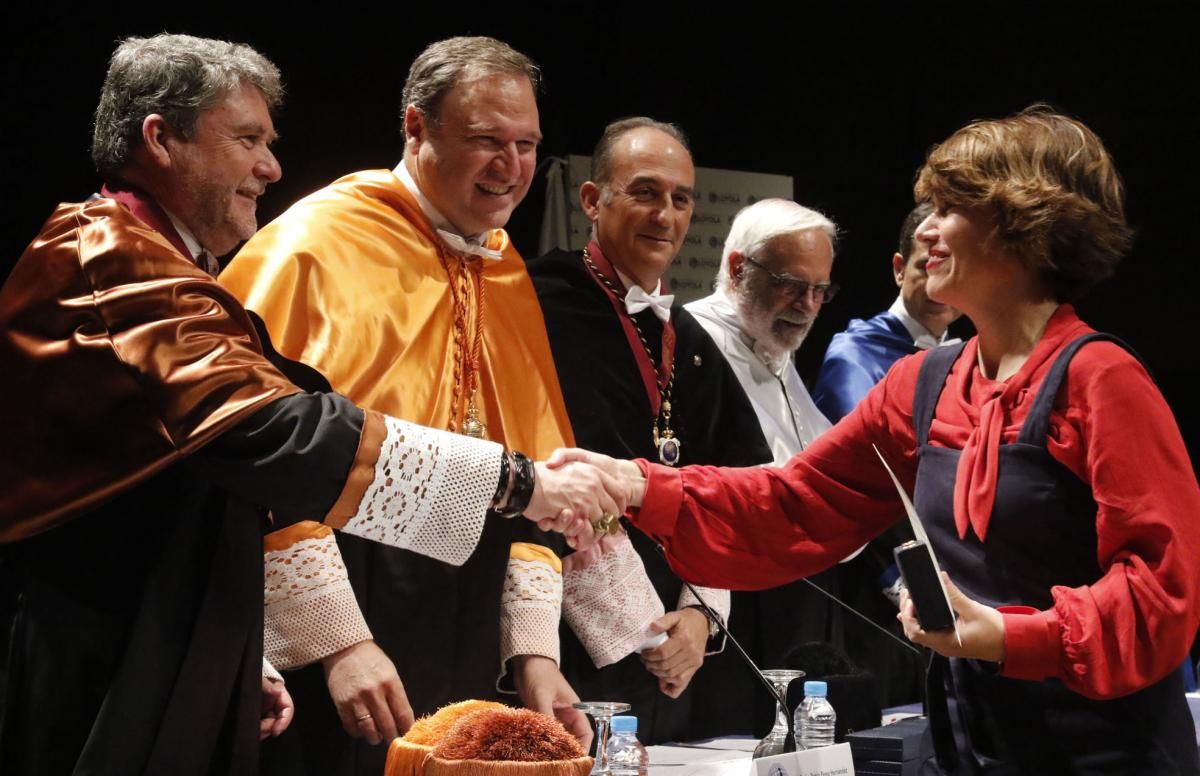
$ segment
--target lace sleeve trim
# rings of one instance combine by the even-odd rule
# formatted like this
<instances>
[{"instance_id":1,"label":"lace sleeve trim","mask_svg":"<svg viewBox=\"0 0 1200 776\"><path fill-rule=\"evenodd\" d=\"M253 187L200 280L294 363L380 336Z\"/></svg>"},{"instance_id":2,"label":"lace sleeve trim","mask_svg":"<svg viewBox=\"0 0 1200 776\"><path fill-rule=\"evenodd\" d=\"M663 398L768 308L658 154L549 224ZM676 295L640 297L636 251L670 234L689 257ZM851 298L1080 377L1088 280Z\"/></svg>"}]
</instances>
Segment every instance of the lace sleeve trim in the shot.
<instances>
[{"instance_id":1,"label":"lace sleeve trim","mask_svg":"<svg viewBox=\"0 0 1200 776\"><path fill-rule=\"evenodd\" d=\"M604 539L595 549L569 556L564 561L563 615L598 668L614 663L635 651L646 641L649 624L664 615L664 606L648 577L641 559L624 533Z\"/></svg>"},{"instance_id":2,"label":"lace sleeve trim","mask_svg":"<svg viewBox=\"0 0 1200 776\"><path fill-rule=\"evenodd\" d=\"M550 564L527 553L518 552L519 545L514 545L513 557L509 558L501 600L501 637L500 670L497 683L498 689L507 669L508 660L517 655L538 655L548 657L558 663L560 658L558 633L563 590L562 574Z\"/></svg>"},{"instance_id":3,"label":"lace sleeve trim","mask_svg":"<svg viewBox=\"0 0 1200 776\"><path fill-rule=\"evenodd\" d=\"M344 492L325 522L333 527L357 536L415 552L455 565L461 565L470 557L480 536L500 473L502 447L498 444L419 426L368 410L361 443ZM346 506L354 501L354 489L360 492L352 510ZM365 476L370 461L370 480Z\"/></svg>"},{"instance_id":4,"label":"lace sleeve trim","mask_svg":"<svg viewBox=\"0 0 1200 776\"><path fill-rule=\"evenodd\" d=\"M285 547L265 552L265 590L264 655L277 669L291 669L312 663L352 645L371 638L371 633L359 609L332 531L327 528Z\"/></svg>"}]
</instances>

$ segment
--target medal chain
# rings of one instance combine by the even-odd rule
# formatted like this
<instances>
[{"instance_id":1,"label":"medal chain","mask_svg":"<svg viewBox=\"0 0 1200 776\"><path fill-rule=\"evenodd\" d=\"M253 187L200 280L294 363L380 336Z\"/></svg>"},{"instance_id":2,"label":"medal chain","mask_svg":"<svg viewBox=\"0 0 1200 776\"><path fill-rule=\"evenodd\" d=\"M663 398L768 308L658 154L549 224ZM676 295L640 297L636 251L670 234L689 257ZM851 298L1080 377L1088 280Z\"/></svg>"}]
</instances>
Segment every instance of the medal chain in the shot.
<instances>
[{"instance_id":1,"label":"medal chain","mask_svg":"<svg viewBox=\"0 0 1200 776\"><path fill-rule=\"evenodd\" d=\"M656 449L659 445L660 438L667 439L675 437L671 425L671 405L670 401L673 385L675 369L673 362L671 370L665 389L656 381L659 391L661 412L654 417L652 427L652 439ZM612 283L598 268L592 260L586 246L583 250L583 260L611 293L620 301L623 297ZM632 324L651 364L654 364L654 358L647 340L636 318L622 307L623 312ZM662 422L661 437L659 424L660 418Z\"/></svg>"}]
</instances>

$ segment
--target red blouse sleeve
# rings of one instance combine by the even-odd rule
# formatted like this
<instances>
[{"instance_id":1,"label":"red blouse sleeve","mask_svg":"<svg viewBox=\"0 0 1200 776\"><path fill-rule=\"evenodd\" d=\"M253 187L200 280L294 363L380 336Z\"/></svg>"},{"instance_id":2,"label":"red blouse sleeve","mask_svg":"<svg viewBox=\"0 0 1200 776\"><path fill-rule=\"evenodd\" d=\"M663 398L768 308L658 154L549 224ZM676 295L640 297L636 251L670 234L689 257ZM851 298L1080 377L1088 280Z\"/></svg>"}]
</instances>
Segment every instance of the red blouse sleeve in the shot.
<instances>
[{"instance_id":1,"label":"red blouse sleeve","mask_svg":"<svg viewBox=\"0 0 1200 776\"><path fill-rule=\"evenodd\" d=\"M1085 346L1070 364L1065 398L1060 396L1051 430L1050 453L1090 485L1097 505L1097 558L1104 575L1093 585L1081 588L1053 587L1054 608L1033 616L1005 615L1006 639L1005 675L1028 679L1060 678L1071 689L1091 698L1119 697L1159 680L1181 664L1200 622L1200 489L1172 413L1143 367L1124 350L1108 342Z\"/></svg>"},{"instance_id":2,"label":"red blouse sleeve","mask_svg":"<svg viewBox=\"0 0 1200 776\"><path fill-rule=\"evenodd\" d=\"M631 515L636 526L663 544L674 571L693 583L728 589L764 589L810 575L836 563L904 514L895 490L871 446L876 444L910 492L915 479L916 453L910 408L921 355L900 361L852 413L781 467L725 468L695 466L677 470L640 461L648 479L643 506Z\"/></svg>"}]
</instances>

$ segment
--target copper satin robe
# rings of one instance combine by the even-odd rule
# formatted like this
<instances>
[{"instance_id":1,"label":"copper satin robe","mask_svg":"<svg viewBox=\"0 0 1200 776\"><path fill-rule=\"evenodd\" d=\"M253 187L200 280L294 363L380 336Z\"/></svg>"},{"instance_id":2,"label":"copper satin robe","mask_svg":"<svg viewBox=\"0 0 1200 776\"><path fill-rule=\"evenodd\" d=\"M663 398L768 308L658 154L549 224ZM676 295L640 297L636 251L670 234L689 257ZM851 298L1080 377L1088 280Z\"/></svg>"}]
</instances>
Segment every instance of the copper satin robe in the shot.
<instances>
[{"instance_id":1,"label":"copper satin robe","mask_svg":"<svg viewBox=\"0 0 1200 776\"><path fill-rule=\"evenodd\" d=\"M7 442L0 448L0 544L36 535L99 504L186 456L265 404L297 391L264 357L252 324L237 301L154 231L111 199L59 206L7 280L0 301L0 368L5 374L7 397L1 409Z\"/></svg>"},{"instance_id":2,"label":"copper satin robe","mask_svg":"<svg viewBox=\"0 0 1200 776\"><path fill-rule=\"evenodd\" d=\"M261 502L273 505L280 520L284 514L322 516L348 495L342 486L356 467L364 426L383 423L338 397L299 394L264 358L256 333L241 305L151 228L109 199L59 206L0 290L0 367L6 382L0 450L0 538L22 595L14 627L4 725L0 732L0 771L7 773L84 771L90 773L256 774L262 642Z\"/></svg>"}]
</instances>

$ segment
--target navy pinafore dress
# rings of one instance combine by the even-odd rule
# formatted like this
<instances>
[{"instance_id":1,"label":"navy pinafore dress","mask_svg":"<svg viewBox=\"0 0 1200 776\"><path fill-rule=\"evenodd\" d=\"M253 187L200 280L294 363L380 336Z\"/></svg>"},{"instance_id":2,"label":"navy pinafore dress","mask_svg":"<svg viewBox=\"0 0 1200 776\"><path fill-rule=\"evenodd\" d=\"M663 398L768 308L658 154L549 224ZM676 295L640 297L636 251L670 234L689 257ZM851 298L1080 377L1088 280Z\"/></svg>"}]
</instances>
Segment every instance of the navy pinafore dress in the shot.
<instances>
[{"instance_id":1,"label":"navy pinafore dress","mask_svg":"<svg viewBox=\"0 0 1200 776\"><path fill-rule=\"evenodd\" d=\"M1103 575L1097 561L1096 506L1089 487L1049 454L1046 445L1050 411L1072 357L1085 343L1102 339L1122 343L1105 334L1088 334L1064 347L1044 380L1016 441L1000 446L997 491L985 544L969 529L964 539L958 538L953 513L953 492L960 451L929 445L929 429L945 380L964 345L939 347L929 353L919 373L912 411L920 455L914 500L942 566L966 596L991 606L1026 605L1042 611L1053 606L1051 586L1081 587L1095 583ZM929 724L937 760L921 772L998 776L1012 774L1200 774L1196 740L1179 670L1130 696L1102 701L1087 699L1055 679L1038 682L1001 677L991 662L933 656L927 680Z\"/></svg>"}]
</instances>

